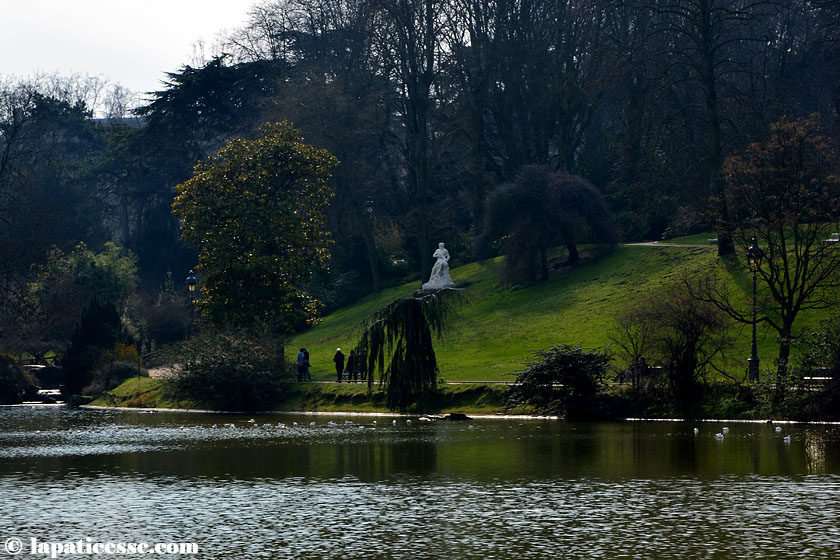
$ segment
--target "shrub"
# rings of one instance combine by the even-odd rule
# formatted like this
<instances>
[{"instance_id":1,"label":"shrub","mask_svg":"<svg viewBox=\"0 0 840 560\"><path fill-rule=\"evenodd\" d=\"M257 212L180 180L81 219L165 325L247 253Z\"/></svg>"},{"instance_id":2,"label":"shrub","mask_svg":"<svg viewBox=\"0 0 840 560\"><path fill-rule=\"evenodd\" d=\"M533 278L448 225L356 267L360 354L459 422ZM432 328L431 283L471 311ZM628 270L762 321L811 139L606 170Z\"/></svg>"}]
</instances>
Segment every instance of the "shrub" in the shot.
<instances>
[{"instance_id":1,"label":"shrub","mask_svg":"<svg viewBox=\"0 0 840 560\"><path fill-rule=\"evenodd\" d=\"M794 369L795 373L790 376L784 386L787 391L799 389L813 395L813 401L811 407L810 419L829 420L837 420L840 416L840 318L834 318L820 324L820 328L806 335L801 343L805 351ZM815 394L804 380L805 377L828 377L820 391Z\"/></svg>"},{"instance_id":2,"label":"shrub","mask_svg":"<svg viewBox=\"0 0 840 560\"><path fill-rule=\"evenodd\" d=\"M667 286L648 296L639 298L632 306L618 315L615 334L612 338L631 360L631 365L640 363L643 354L647 355L648 363L662 365L670 393L677 410L686 411L697 405L701 398L706 374L714 365L716 361L722 361L726 351L733 343L731 324L726 315L713 304L694 297L693 291L697 291L696 286L708 281L706 277L694 278L685 271ZM634 390L638 384L640 372L632 366Z\"/></svg>"},{"instance_id":3,"label":"shrub","mask_svg":"<svg viewBox=\"0 0 840 560\"><path fill-rule=\"evenodd\" d=\"M380 384L386 387L387 407L403 411L423 393L436 388L439 371L433 345L433 336L440 337L447 321L460 299L457 289L445 288L424 296L398 299L369 317L363 324L365 330L356 348L356 352L366 352L368 357L368 387L372 389L374 378L374 367L379 371Z\"/></svg>"},{"instance_id":4,"label":"shrub","mask_svg":"<svg viewBox=\"0 0 840 560\"><path fill-rule=\"evenodd\" d=\"M21 369L15 359L10 356L0 354L0 404L16 404L21 402L29 395L38 391L33 382Z\"/></svg>"},{"instance_id":5,"label":"shrub","mask_svg":"<svg viewBox=\"0 0 840 560\"><path fill-rule=\"evenodd\" d=\"M578 346L558 345L535 352L541 359L527 364L528 368L517 374L516 384L511 387L506 397L506 406L511 409L520 406L533 407L538 413L568 415L569 410L582 404L585 400L594 396L604 384L610 357L605 351L593 350L585 350Z\"/></svg>"},{"instance_id":6,"label":"shrub","mask_svg":"<svg viewBox=\"0 0 840 560\"><path fill-rule=\"evenodd\" d=\"M148 376L148 373L142 369L139 361L135 360L120 360L112 361L108 360L94 372L93 382L82 390L85 395L95 395L112 389L118 386L127 379L140 376Z\"/></svg>"},{"instance_id":7,"label":"shrub","mask_svg":"<svg viewBox=\"0 0 840 560\"><path fill-rule=\"evenodd\" d=\"M109 351L115 348L119 340L125 340L127 336L123 329L121 320L114 304L92 299L84 310L80 323L73 334L70 344L63 360L63 365L65 376L65 392L70 395L78 394L93 381L94 372L100 363L104 349Z\"/></svg>"},{"instance_id":8,"label":"shrub","mask_svg":"<svg viewBox=\"0 0 840 560\"><path fill-rule=\"evenodd\" d=\"M476 255L486 255L487 250L494 242L504 238L505 266L502 279L514 283L528 283L536 281L538 268L542 282L549 278L548 249L562 243L568 251L568 264L573 265L579 261L578 245L582 240L599 241L613 246L618 238L607 206L598 190L586 180L569 174L552 172L546 167L526 166L521 169L513 183L501 185L488 195L482 231L475 242Z\"/></svg>"},{"instance_id":9,"label":"shrub","mask_svg":"<svg viewBox=\"0 0 840 560\"><path fill-rule=\"evenodd\" d=\"M175 380L176 393L179 398L191 400L216 410L242 411L268 409L272 407L283 393L284 383L291 381L290 370L284 359L282 349L279 344L256 340L252 336L242 332L224 333L211 331L202 333L184 342L181 346L173 363L179 363L179 372Z\"/></svg>"}]
</instances>

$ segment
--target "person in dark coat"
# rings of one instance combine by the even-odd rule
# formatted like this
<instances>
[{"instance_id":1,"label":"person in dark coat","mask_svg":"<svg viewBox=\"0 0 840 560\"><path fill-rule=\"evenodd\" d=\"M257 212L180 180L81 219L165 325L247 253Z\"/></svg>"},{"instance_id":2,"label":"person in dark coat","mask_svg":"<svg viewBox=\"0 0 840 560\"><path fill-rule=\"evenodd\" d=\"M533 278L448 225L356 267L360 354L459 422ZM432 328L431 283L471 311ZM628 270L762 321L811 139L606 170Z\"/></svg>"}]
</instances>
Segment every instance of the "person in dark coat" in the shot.
<instances>
[{"instance_id":1,"label":"person in dark coat","mask_svg":"<svg viewBox=\"0 0 840 560\"><path fill-rule=\"evenodd\" d=\"M336 352L334 356L333 360L335 364L336 373L338 382L342 382L342 372L344 371L344 367L345 357L340 348L337 348Z\"/></svg>"},{"instance_id":2,"label":"person in dark coat","mask_svg":"<svg viewBox=\"0 0 840 560\"><path fill-rule=\"evenodd\" d=\"M355 381L356 379L357 358L354 350L351 350L349 357L347 359L347 363L348 381Z\"/></svg>"},{"instance_id":3,"label":"person in dark coat","mask_svg":"<svg viewBox=\"0 0 840 560\"><path fill-rule=\"evenodd\" d=\"M301 347L296 359L297 367L297 381L303 381L305 377L306 371L306 352L304 348Z\"/></svg>"},{"instance_id":4,"label":"person in dark coat","mask_svg":"<svg viewBox=\"0 0 840 560\"><path fill-rule=\"evenodd\" d=\"M362 381L366 381L367 377L367 362L368 356L366 351L362 350L360 354L357 359L358 363L358 368L359 376Z\"/></svg>"}]
</instances>

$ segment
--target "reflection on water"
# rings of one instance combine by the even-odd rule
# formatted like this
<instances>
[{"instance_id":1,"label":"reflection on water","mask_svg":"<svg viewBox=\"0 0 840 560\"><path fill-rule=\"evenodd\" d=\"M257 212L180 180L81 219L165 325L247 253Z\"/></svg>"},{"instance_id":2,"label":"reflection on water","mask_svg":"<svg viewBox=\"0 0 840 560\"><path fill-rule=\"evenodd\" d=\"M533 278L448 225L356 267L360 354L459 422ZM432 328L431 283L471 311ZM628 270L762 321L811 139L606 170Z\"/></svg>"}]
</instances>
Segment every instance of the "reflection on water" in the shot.
<instances>
[{"instance_id":1,"label":"reflection on water","mask_svg":"<svg viewBox=\"0 0 840 560\"><path fill-rule=\"evenodd\" d=\"M840 540L840 426L784 426L782 434L764 424L733 424L722 440L715 438L719 424L657 423L578 424L506 420L435 424L362 418L314 417L239 416L73 410L61 407L0 407L0 500L8 505L0 519L0 535L58 541L90 537L100 540L198 542L202 558L539 558L550 556L593 558L835 558Z\"/></svg>"}]
</instances>

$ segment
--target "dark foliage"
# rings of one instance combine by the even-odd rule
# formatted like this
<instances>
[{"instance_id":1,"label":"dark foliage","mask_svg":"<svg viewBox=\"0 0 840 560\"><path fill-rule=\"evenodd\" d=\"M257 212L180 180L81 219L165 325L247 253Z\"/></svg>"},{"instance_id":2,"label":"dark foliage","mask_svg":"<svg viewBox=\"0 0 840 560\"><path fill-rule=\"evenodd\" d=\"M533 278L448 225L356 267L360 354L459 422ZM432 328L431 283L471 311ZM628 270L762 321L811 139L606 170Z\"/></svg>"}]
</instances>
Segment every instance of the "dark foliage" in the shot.
<instances>
[{"instance_id":1,"label":"dark foliage","mask_svg":"<svg viewBox=\"0 0 840 560\"><path fill-rule=\"evenodd\" d=\"M83 387L87 386L93 379L94 369L99 362L104 350L112 349L120 341L127 341L128 337L124 330L118 313L113 303L107 303L95 298L91 300L82 313L81 321L73 334L67 351L64 356L62 364L65 376L65 394L70 395L80 394Z\"/></svg>"},{"instance_id":2,"label":"dark foliage","mask_svg":"<svg viewBox=\"0 0 840 560\"><path fill-rule=\"evenodd\" d=\"M357 351L366 351L368 356L369 388L374 384L373 370L378 367L381 385L386 385L386 403L389 408L403 410L425 391L436 387L438 370L433 344L433 336L440 336L447 318L452 312L459 295L456 289L443 289L428 295L396 300L366 320L364 333L357 347Z\"/></svg>"},{"instance_id":3,"label":"dark foliage","mask_svg":"<svg viewBox=\"0 0 840 560\"><path fill-rule=\"evenodd\" d=\"M701 400L704 377L714 363L732 344L731 323L726 315L712 304L693 297L691 287L699 282L684 276L659 292L642 298L619 316L615 338L619 345L633 362L634 389L645 372L637 372L635 366L645 353L648 365L657 365L664 368L664 377L670 398L678 410L683 410Z\"/></svg>"},{"instance_id":4,"label":"dark foliage","mask_svg":"<svg viewBox=\"0 0 840 560\"><path fill-rule=\"evenodd\" d=\"M119 386L124 381L130 378L147 375L138 362L120 360L106 363L95 371L93 377L93 382L83 389L83 394L88 395L96 395Z\"/></svg>"},{"instance_id":5,"label":"dark foliage","mask_svg":"<svg viewBox=\"0 0 840 560\"><path fill-rule=\"evenodd\" d=\"M25 375L18 365L16 360L10 356L0 354L0 405L15 404L22 402L26 396L35 392L34 380Z\"/></svg>"},{"instance_id":6,"label":"dark foliage","mask_svg":"<svg viewBox=\"0 0 840 560\"><path fill-rule=\"evenodd\" d=\"M836 317L821 324L819 328L804 337L801 343L805 350L801 359L791 375L795 379L789 379L785 385L794 389L801 388L815 396L809 420L840 420L840 320ZM806 381L806 378L829 378L822 381Z\"/></svg>"},{"instance_id":7,"label":"dark foliage","mask_svg":"<svg viewBox=\"0 0 840 560\"><path fill-rule=\"evenodd\" d=\"M185 290L177 290L172 274L168 273L163 287L154 299L148 298L140 310L143 320L143 343L146 352L173 344L184 339L189 330L191 319L190 307L191 303Z\"/></svg>"},{"instance_id":8,"label":"dark foliage","mask_svg":"<svg viewBox=\"0 0 840 560\"><path fill-rule=\"evenodd\" d=\"M180 365L180 370L175 380L175 389L179 398L192 401L215 410L241 411L270 410L283 393L285 384L292 380L290 366L285 363L282 349L276 342L256 340L252 333L238 332L222 332L206 330L182 344L172 361Z\"/></svg>"},{"instance_id":9,"label":"dark foliage","mask_svg":"<svg viewBox=\"0 0 840 560\"><path fill-rule=\"evenodd\" d=\"M502 185L488 196L483 231L476 243L477 254L486 253L486 247L493 242L504 238L503 247L506 258L506 277L513 282L532 282L536 280L536 271L539 266L541 280L547 280L549 272L547 251L554 246L562 243L567 248L569 265L579 262L578 242L584 239L612 244L617 241L617 235L605 202L596 188L582 178L562 173L553 173L544 167L528 166L522 169L513 183Z\"/></svg>"},{"instance_id":10,"label":"dark foliage","mask_svg":"<svg viewBox=\"0 0 840 560\"><path fill-rule=\"evenodd\" d=\"M532 407L538 413L566 416L570 409L580 406L584 400L594 397L605 381L607 367L610 362L610 357L605 351L595 350L585 350L578 346L558 345L536 352L539 360L528 363L528 369L518 373L515 385L511 386L506 398L507 408Z\"/></svg>"}]
</instances>

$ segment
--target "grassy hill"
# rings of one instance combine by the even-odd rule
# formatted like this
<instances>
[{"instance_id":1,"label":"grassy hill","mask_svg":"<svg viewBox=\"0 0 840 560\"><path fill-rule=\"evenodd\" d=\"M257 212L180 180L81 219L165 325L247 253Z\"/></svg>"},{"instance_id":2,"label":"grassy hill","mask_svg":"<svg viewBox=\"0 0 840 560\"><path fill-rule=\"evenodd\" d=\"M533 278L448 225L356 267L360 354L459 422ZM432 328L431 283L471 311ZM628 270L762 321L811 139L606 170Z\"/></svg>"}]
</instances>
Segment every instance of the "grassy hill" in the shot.
<instances>
[{"instance_id":1,"label":"grassy hill","mask_svg":"<svg viewBox=\"0 0 840 560\"><path fill-rule=\"evenodd\" d=\"M546 282L519 288L499 285L500 258L453 268L450 274L456 283L472 283L464 289L465 301L458 309L442 339L435 344L441 376L448 381L492 381L513 379L508 374L522 369L523 363L531 359L535 350L561 343L600 348L609 343L615 316L640 296L654 293L683 269L700 270L717 267L730 278L734 285L746 291L751 286L749 279L736 264L719 261L714 246L646 246L624 245L607 255L555 276ZM420 286L417 282L396 287L368 297L331 314L315 327L290 339L287 344L290 350L304 346L310 351L313 379L333 379L334 371L331 359L338 346L347 354L359 339L358 325L366 317L395 299L411 295ZM774 332L760 332L759 351L763 369L770 369L776 351ZM749 327L741 326L738 343L732 354L745 369L749 350ZM817 317L804 317L808 323L815 324ZM700 243L706 242L707 235L698 237Z\"/></svg>"}]
</instances>

